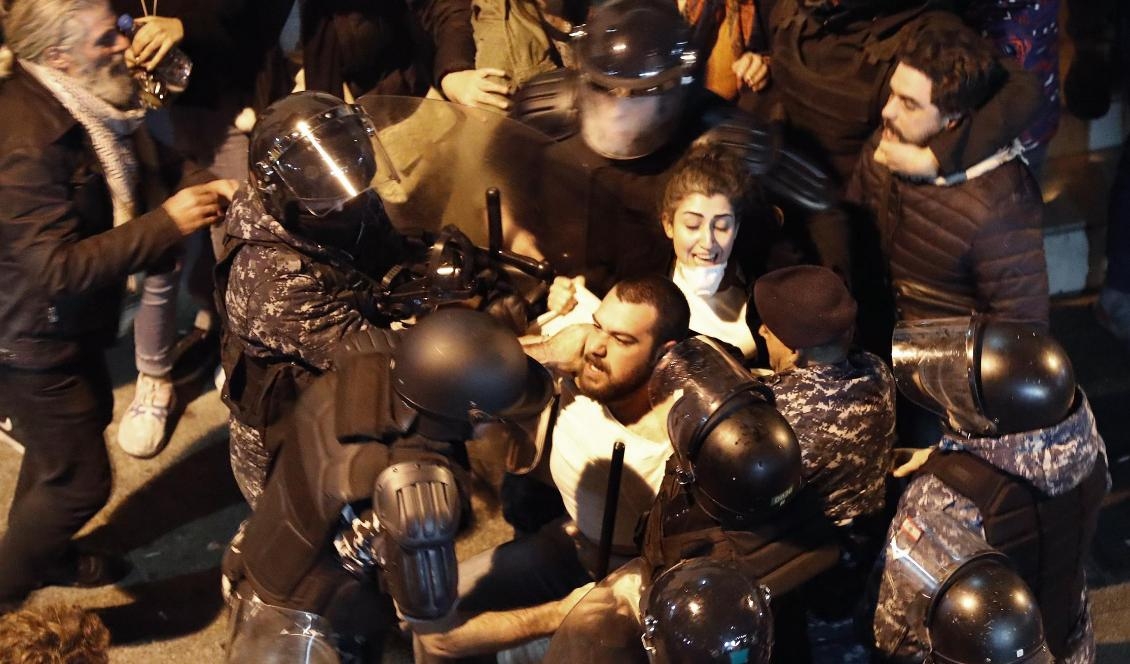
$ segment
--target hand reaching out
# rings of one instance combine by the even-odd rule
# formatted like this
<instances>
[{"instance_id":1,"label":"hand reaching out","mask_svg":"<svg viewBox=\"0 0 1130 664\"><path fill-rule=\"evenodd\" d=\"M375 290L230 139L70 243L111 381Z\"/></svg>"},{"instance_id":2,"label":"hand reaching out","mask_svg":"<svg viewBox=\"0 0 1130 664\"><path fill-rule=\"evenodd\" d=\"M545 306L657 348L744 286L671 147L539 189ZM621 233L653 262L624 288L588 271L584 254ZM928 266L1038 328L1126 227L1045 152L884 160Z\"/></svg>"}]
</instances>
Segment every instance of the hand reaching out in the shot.
<instances>
[{"instance_id":1,"label":"hand reaching out","mask_svg":"<svg viewBox=\"0 0 1130 664\"><path fill-rule=\"evenodd\" d=\"M182 235L186 237L196 231L222 220L228 206L238 186L238 181L218 179L207 183L183 188L167 199L162 206L176 224Z\"/></svg>"},{"instance_id":2,"label":"hand reaching out","mask_svg":"<svg viewBox=\"0 0 1130 664\"><path fill-rule=\"evenodd\" d=\"M506 110L510 108L508 76L504 70L492 68L482 68L449 73L441 81L442 92L451 101L468 106L491 110Z\"/></svg>"}]
</instances>

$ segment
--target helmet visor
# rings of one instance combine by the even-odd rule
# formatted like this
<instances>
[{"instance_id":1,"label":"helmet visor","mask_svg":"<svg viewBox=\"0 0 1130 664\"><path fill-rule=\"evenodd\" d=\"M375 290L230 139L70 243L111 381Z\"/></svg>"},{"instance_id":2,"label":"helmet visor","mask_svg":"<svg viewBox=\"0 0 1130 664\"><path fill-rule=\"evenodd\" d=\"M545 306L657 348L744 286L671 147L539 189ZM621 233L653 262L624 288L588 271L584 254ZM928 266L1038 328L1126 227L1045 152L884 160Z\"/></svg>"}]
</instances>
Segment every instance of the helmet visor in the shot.
<instances>
[{"instance_id":1,"label":"helmet visor","mask_svg":"<svg viewBox=\"0 0 1130 664\"><path fill-rule=\"evenodd\" d=\"M763 389L742 366L713 340L703 336L696 336L678 343L666 353L654 371L649 383L649 397L654 407L669 401L672 405L668 418L668 432L673 445L680 454L694 458L700 440L707 432L708 421L724 404L742 393L751 392L760 393Z\"/></svg>"},{"instance_id":2,"label":"helmet visor","mask_svg":"<svg viewBox=\"0 0 1130 664\"><path fill-rule=\"evenodd\" d=\"M378 178L388 179L394 174L383 149L365 116L353 107L345 106L310 120L300 120L295 123L288 142L273 158L270 165L290 192L293 200L314 216L323 216L338 209L346 202L372 187Z\"/></svg>"},{"instance_id":3,"label":"helmet visor","mask_svg":"<svg viewBox=\"0 0 1130 664\"><path fill-rule=\"evenodd\" d=\"M925 625L932 602L959 568L972 561L989 555L1003 557L954 518L942 512L918 512L913 509L899 525L886 547L886 564L884 568L884 582L895 595L896 606L905 607L908 624Z\"/></svg>"},{"instance_id":4,"label":"helmet visor","mask_svg":"<svg viewBox=\"0 0 1130 664\"><path fill-rule=\"evenodd\" d=\"M948 419L951 426L965 433L983 433L992 431L993 423L985 416L976 394L975 357L976 326L970 317L929 320L898 324L892 337L892 353L893 373L899 390L909 399L929 410Z\"/></svg>"},{"instance_id":5,"label":"helmet visor","mask_svg":"<svg viewBox=\"0 0 1130 664\"><path fill-rule=\"evenodd\" d=\"M254 597L238 597L232 610L227 655L227 662L257 662L265 664L340 664L340 657L332 642L332 632L328 620L316 614L269 605Z\"/></svg>"},{"instance_id":6,"label":"helmet visor","mask_svg":"<svg viewBox=\"0 0 1130 664\"><path fill-rule=\"evenodd\" d=\"M647 568L642 558L635 558L599 581L570 611L553 636L545 657L541 661L545 664L572 664L576 662L591 664L645 664L648 660L640 641L641 628L637 612L641 588L647 578Z\"/></svg>"}]
</instances>

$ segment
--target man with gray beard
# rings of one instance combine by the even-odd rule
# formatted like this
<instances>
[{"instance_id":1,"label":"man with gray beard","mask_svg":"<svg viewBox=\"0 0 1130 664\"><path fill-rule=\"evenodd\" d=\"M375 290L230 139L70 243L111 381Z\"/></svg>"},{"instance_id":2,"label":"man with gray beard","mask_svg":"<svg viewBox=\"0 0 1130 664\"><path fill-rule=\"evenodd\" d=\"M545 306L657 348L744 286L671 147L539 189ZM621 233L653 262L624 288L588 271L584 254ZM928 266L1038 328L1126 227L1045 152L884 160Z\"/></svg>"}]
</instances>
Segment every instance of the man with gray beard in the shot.
<instances>
[{"instance_id":1,"label":"man with gray beard","mask_svg":"<svg viewBox=\"0 0 1130 664\"><path fill-rule=\"evenodd\" d=\"M129 41L118 31L106 0L18 0L4 4L5 70L0 78L0 280L6 286L0 294L0 394L5 395L1 423L25 448L6 533L0 541L0 612L17 607L33 589L46 584L93 586L112 581L124 572L122 563L106 556L76 550L70 538L105 504L110 492L111 472L102 432L111 420L112 388L102 348L115 340L125 277L132 272L160 267L184 237L221 219L236 184L199 174L186 178L175 159L163 163L151 138L140 129L144 114L135 105L133 83L123 59Z\"/></svg>"}]
</instances>

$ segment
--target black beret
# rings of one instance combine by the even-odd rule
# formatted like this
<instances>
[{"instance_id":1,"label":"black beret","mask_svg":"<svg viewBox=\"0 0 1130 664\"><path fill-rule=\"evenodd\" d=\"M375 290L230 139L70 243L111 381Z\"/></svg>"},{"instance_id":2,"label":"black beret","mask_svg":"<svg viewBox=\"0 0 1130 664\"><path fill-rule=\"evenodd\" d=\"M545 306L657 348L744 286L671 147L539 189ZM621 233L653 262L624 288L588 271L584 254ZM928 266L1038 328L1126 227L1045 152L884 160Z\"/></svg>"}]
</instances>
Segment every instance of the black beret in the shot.
<instances>
[{"instance_id":1,"label":"black beret","mask_svg":"<svg viewBox=\"0 0 1130 664\"><path fill-rule=\"evenodd\" d=\"M763 323L782 343L794 350L827 344L842 338L854 325L857 305L842 279L834 272L824 267L802 265L779 269L762 276L754 285L754 300L757 311Z\"/></svg>"}]
</instances>

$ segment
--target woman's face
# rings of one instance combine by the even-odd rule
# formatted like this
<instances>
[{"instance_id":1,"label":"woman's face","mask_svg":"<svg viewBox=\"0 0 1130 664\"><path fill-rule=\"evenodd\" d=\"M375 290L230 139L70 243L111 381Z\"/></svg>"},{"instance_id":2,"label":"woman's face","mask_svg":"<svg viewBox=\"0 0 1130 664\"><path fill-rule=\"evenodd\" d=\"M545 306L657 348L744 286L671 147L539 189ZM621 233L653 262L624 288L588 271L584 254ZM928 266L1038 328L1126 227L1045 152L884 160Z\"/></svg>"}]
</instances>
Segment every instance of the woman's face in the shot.
<instances>
[{"instance_id":1,"label":"woman's face","mask_svg":"<svg viewBox=\"0 0 1130 664\"><path fill-rule=\"evenodd\" d=\"M709 196L694 192L681 200L671 215L663 220L665 234L672 240L677 261L687 267L707 267L726 263L732 251L737 232L737 223L731 201L721 193Z\"/></svg>"}]
</instances>

